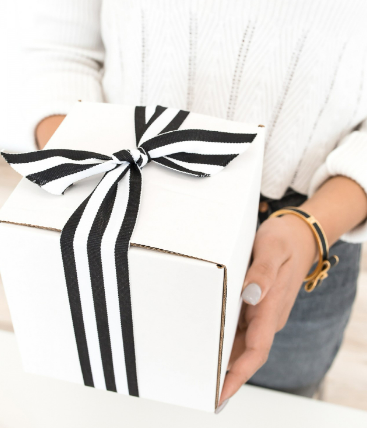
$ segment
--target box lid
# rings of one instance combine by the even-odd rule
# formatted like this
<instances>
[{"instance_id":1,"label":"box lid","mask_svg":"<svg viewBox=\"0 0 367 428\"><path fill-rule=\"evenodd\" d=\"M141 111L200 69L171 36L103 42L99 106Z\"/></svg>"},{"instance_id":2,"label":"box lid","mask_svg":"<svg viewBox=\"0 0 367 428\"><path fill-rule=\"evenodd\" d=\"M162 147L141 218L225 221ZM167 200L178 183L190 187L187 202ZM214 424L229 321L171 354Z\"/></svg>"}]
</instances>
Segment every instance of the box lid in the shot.
<instances>
[{"instance_id":1,"label":"box lid","mask_svg":"<svg viewBox=\"0 0 367 428\"><path fill-rule=\"evenodd\" d=\"M179 129L204 129L229 132L258 134L247 150L236 158L219 173L211 177L203 178L192 177L152 163L148 164L142 171L143 187L139 215L131 242L137 244L166 250L226 265L231 256L240 228L243 215L247 209L254 210L247 204L253 191L259 191L263 156L264 128L254 124L233 122L191 112ZM61 148L87 150L109 155L122 149L136 149L134 122L135 107L118 105L81 102L75 105L48 143L46 149ZM103 175L99 175L77 182L61 196L51 195L26 179L22 180L0 211L0 221L51 229L61 230L70 216L80 204L94 189Z\"/></svg>"}]
</instances>

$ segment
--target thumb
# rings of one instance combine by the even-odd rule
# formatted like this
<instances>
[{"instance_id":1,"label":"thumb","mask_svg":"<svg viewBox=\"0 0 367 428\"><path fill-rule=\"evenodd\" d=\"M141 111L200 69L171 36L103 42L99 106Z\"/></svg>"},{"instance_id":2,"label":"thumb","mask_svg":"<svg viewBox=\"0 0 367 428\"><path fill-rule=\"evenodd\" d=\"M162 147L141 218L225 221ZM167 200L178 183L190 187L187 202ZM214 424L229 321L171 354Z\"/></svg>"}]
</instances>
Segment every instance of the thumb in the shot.
<instances>
[{"instance_id":1,"label":"thumb","mask_svg":"<svg viewBox=\"0 0 367 428\"><path fill-rule=\"evenodd\" d=\"M252 305L256 305L262 301L275 282L280 268L289 258L289 253L285 250L285 246L280 237L276 240L273 236L271 239L264 236L259 239L255 239L253 254L253 260L251 265L247 272L241 296L245 303Z\"/></svg>"}]
</instances>

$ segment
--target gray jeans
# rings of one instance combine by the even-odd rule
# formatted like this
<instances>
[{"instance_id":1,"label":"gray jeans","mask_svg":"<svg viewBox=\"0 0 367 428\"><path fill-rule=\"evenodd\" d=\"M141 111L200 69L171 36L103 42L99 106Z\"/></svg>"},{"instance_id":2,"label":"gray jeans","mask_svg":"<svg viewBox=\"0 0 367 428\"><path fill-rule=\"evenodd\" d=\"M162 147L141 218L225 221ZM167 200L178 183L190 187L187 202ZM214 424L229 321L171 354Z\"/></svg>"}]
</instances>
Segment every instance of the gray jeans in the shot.
<instances>
[{"instance_id":1,"label":"gray jeans","mask_svg":"<svg viewBox=\"0 0 367 428\"><path fill-rule=\"evenodd\" d=\"M277 333L266 364L249 380L250 384L310 397L314 394L332 363L341 345L345 328L349 319L356 292L357 279L359 271L361 244L352 244L339 240L330 249L330 254L337 254L341 262L331 270L328 278L324 280L322 284L311 293L307 293L302 286L286 325L281 331ZM272 212L286 206L298 206L305 200L304 196L288 190L284 198L278 201L265 200L269 203L269 212L262 216L262 221Z\"/></svg>"}]
</instances>

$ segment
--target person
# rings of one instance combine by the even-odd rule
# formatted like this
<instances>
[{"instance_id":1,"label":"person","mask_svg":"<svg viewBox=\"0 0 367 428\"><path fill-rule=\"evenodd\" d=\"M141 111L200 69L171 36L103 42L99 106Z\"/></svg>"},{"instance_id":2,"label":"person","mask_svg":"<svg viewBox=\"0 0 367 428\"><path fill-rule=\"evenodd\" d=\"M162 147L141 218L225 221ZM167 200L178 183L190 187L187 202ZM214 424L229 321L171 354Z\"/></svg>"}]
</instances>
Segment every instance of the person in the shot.
<instances>
[{"instance_id":1,"label":"person","mask_svg":"<svg viewBox=\"0 0 367 428\"><path fill-rule=\"evenodd\" d=\"M244 280L243 304L231 358L221 395L219 411L245 382L256 385L311 397L318 388L339 349L355 296L361 245L367 237L367 71L367 27L365 23L367 4L364 0L310 0L306 2L290 2L283 0L222 0L174 1L60 0L56 2L39 0L32 3L34 25L27 35L27 62L23 123L29 137L41 150L76 100L142 105L160 104L238 121L252 122L266 125L266 141L259 213L260 222L253 248L253 260ZM271 213L287 206L299 207L318 221L331 248L329 253L338 255L340 263L329 271L329 276L309 294L300 286L320 254L312 228L295 214L269 218Z\"/></svg>"}]
</instances>

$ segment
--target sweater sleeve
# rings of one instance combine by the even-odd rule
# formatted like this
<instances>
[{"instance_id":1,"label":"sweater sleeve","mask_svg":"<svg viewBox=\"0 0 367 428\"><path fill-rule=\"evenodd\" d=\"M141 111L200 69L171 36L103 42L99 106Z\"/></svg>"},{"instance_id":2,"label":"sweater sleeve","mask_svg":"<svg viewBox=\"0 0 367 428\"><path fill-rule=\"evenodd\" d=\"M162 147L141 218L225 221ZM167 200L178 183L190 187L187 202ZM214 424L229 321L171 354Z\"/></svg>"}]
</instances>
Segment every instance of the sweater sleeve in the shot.
<instances>
[{"instance_id":1,"label":"sweater sleeve","mask_svg":"<svg viewBox=\"0 0 367 428\"><path fill-rule=\"evenodd\" d=\"M357 182L365 191L367 196L367 119L360 124L357 129L343 138L337 148L332 151L327 157L325 161L316 171L310 183L308 195L312 196L321 185L328 179L333 176L342 175L350 178ZM359 243L367 240L367 220L341 237L342 240L353 243Z\"/></svg>"},{"instance_id":2,"label":"sweater sleeve","mask_svg":"<svg viewBox=\"0 0 367 428\"><path fill-rule=\"evenodd\" d=\"M101 81L101 71L104 58L104 50L100 33L100 16L101 0L63 0L57 1L39 0L31 3L29 31L23 43L25 61L24 98L22 102L22 117L23 135L33 146L35 142L35 130L38 123L46 117L58 114L67 114L71 106L79 100L103 102L103 95Z\"/></svg>"}]
</instances>

